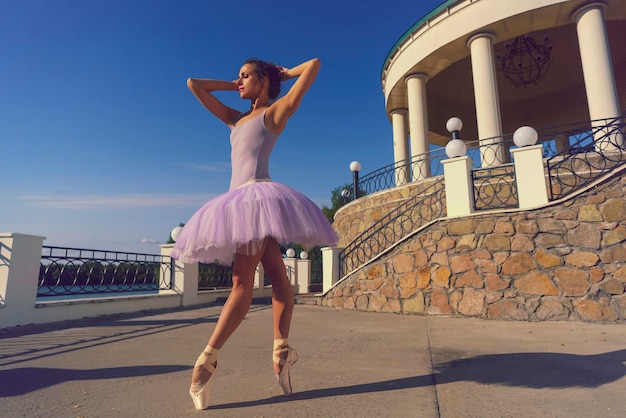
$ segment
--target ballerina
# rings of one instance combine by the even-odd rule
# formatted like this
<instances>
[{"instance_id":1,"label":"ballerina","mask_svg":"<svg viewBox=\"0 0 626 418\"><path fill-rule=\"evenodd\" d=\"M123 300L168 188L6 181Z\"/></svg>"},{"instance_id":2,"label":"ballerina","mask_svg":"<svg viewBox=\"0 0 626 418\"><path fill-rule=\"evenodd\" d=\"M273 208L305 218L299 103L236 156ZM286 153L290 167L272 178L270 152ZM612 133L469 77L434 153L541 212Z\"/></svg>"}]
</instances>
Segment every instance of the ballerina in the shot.
<instances>
[{"instance_id":1,"label":"ballerina","mask_svg":"<svg viewBox=\"0 0 626 418\"><path fill-rule=\"evenodd\" d=\"M274 371L284 395L292 395L290 368L298 359L298 354L289 344L288 339L294 303L293 291L288 278L278 242L295 242L307 247L337 244L337 235L317 205L299 192L285 185L271 181L269 173L269 158L273 148L289 119L299 107L304 96L313 83L320 68L320 59L312 59L290 69L252 58L244 63L236 80L229 81L189 78L186 83L194 95L209 111L231 128L230 136L232 173L229 191L205 203L189 220L181 232L172 251L172 256L184 262L199 262L232 265L232 289L206 347L195 362L190 391L196 409L206 409L209 404L209 382L216 372L218 352L243 320L251 304L256 266L261 262L272 286L273 331L274 335L273 358ZM238 91L241 98L251 102L249 110L243 113L224 104L211 93L219 90ZM281 81L297 78L288 92L279 98Z\"/></svg>"}]
</instances>

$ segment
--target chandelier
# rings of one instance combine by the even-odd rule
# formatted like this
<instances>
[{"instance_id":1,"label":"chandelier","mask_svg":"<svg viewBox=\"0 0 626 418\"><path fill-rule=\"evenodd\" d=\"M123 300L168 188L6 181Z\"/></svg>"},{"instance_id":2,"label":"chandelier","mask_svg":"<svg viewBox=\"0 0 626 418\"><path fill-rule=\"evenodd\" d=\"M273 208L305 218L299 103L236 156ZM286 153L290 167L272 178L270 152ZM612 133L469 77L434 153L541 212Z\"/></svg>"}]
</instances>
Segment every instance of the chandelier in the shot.
<instances>
[{"instance_id":1,"label":"chandelier","mask_svg":"<svg viewBox=\"0 0 626 418\"><path fill-rule=\"evenodd\" d=\"M526 35L522 35L515 38L511 44L505 44L506 52L503 56L496 57L501 60L501 67L504 74L511 83L517 87L521 87L525 88L531 84L535 84L543 78L549 69L551 44L546 36L543 45L539 44L531 37Z\"/></svg>"}]
</instances>

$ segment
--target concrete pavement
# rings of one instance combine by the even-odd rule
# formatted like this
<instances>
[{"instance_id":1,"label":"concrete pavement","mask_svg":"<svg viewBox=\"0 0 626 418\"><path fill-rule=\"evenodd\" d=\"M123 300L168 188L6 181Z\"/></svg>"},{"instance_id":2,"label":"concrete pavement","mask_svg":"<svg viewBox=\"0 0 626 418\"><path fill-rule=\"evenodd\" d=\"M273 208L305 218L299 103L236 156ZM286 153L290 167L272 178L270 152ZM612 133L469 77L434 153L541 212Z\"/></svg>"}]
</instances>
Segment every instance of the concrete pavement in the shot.
<instances>
[{"instance_id":1,"label":"concrete pavement","mask_svg":"<svg viewBox=\"0 0 626 418\"><path fill-rule=\"evenodd\" d=\"M350 311L297 304L289 342L299 351L300 360L291 370L295 396L283 397L271 369L272 317L271 306L254 305L239 329L220 352L219 367L211 386L212 404L207 411L196 411L187 393L192 365L205 344L220 311L220 306L149 312L0 330L0 417L10 417L404 417L622 417L626 411L626 324L596 324L573 322L503 322L462 318L411 316Z\"/></svg>"}]
</instances>

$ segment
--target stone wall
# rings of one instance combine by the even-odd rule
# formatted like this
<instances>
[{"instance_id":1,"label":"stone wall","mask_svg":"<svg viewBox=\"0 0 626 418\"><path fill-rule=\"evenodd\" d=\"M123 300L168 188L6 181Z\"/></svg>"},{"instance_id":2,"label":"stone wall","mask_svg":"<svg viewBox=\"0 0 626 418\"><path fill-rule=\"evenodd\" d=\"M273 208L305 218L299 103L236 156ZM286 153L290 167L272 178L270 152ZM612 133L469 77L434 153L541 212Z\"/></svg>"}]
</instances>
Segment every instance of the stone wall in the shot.
<instances>
[{"instance_id":1,"label":"stone wall","mask_svg":"<svg viewBox=\"0 0 626 418\"><path fill-rule=\"evenodd\" d=\"M494 214L478 214L461 219L440 221L417 234L388 254L354 273L318 300L321 305L366 311L437 315L447 315L516 320L570 320L611 321L626 320L626 177L621 175L563 203L532 211L511 211Z\"/></svg>"}]
</instances>

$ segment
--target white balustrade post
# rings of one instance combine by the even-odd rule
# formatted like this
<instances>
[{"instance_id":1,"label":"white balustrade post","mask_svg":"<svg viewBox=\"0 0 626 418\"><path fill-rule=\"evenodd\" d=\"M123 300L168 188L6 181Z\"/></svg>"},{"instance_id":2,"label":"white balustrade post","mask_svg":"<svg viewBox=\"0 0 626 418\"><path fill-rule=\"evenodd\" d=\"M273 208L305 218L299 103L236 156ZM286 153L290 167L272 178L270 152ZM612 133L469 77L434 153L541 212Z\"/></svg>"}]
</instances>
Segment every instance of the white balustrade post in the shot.
<instances>
[{"instance_id":1,"label":"white balustrade post","mask_svg":"<svg viewBox=\"0 0 626 418\"><path fill-rule=\"evenodd\" d=\"M536 207L544 205L548 203L548 195L543 160L543 145L535 145L517 148L510 151L514 158L515 176L517 185L519 206L520 209Z\"/></svg>"},{"instance_id":2,"label":"white balustrade post","mask_svg":"<svg viewBox=\"0 0 626 418\"><path fill-rule=\"evenodd\" d=\"M0 328L37 322L36 315L36 299L41 261L42 245L45 237L14 233L0 233Z\"/></svg>"},{"instance_id":3,"label":"white balustrade post","mask_svg":"<svg viewBox=\"0 0 626 418\"><path fill-rule=\"evenodd\" d=\"M255 270L254 281L254 288L258 290L262 293L264 288L265 276L264 270L262 264L259 262Z\"/></svg>"},{"instance_id":4,"label":"white balustrade post","mask_svg":"<svg viewBox=\"0 0 626 418\"><path fill-rule=\"evenodd\" d=\"M199 268L199 263L184 263L176 260L171 265L174 269L174 284L172 291L181 294L181 306L191 306L199 303L198 294ZM169 257L174 244L163 244L161 247L161 255ZM167 293L171 290L162 290L158 293Z\"/></svg>"},{"instance_id":5,"label":"white balustrade post","mask_svg":"<svg viewBox=\"0 0 626 418\"><path fill-rule=\"evenodd\" d=\"M468 215L474 212L474 190L471 171L473 163L469 157L465 156L461 156L441 161L444 168L444 177L447 207L447 216L450 217Z\"/></svg>"},{"instance_id":6,"label":"white balustrade post","mask_svg":"<svg viewBox=\"0 0 626 418\"><path fill-rule=\"evenodd\" d=\"M321 249L322 255L323 290L325 294L339 279L339 253L345 248L339 247L325 247Z\"/></svg>"},{"instance_id":7,"label":"white balustrade post","mask_svg":"<svg viewBox=\"0 0 626 418\"><path fill-rule=\"evenodd\" d=\"M285 257L283 260L285 265L288 278L290 283L296 292L298 288L298 260L294 257Z\"/></svg>"},{"instance_id":8,"label":"white balustrade post","mask_svg":"<svg viewBox=\"0 0 626 418\"><path fill-rule=\"evenodd\" d=\"M296 293L300 293L300 294L309 292L309 288L311 276L311 260L307 259L301 259L297 261L297 275L298 275L297 279L298 287Z\"/></svg>"}]
</instances>

